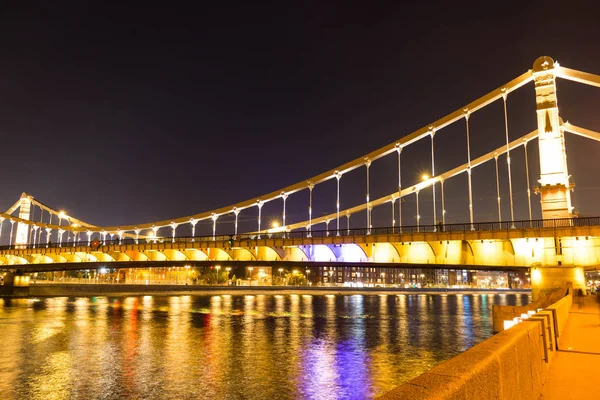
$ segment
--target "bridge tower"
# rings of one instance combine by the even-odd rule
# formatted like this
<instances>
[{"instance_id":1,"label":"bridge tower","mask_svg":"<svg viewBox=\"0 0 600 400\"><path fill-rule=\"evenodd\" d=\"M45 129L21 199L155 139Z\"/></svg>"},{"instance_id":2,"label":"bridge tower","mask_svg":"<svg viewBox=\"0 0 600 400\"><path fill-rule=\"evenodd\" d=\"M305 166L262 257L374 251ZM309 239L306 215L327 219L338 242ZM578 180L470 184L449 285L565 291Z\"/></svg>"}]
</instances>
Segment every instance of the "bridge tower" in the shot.
<instances>
[{"instance_id":1,"label":"bridge tower","mask_svg":"<svg viewBox=\"0 0 600 400\"><path fill-rule=\"evenodd\" d=\"M574 186L568 173L564 134L560 127L561 121L559 115L555 81L555 64L552 58L543 56L534 61L532 72L535 85L540 167L539 187L534 187L535 192L541 196L542 219L573 218L570 193ZM542 268L532 267L532 296L534 301L546 297L555 290L571 285L575 289L581 289L585 291L585 277L583 267L575 265L563 265L559 261L557 266L547 266Z\"/></svg>"},{"instance_id":2,"label":"bridge tower","mask_svg":"<svg viewBox=\"0 0 600 400\"><path fill-rule=\"evenodd\" d=\"M560 121L557 100L554 69L556 65L551 57L543 56L534 61L532 73L535 85L539 149L540 167L540 186L533 189L541 196L542 219L572 218L572 209L570 192L574 186L569 180L567 165L564 135L560 128Z\"/></svg>"},{"instance_id":3,"label":"bridge tower","mask_svg":"<svg viewBox=\"0 0 600 400\"><path fill-rule=\"evenodd\" d=\"M15 240L15 246L24 246L28 244L29 238L29 225L18 222L16 235ZM20 201L19 214L19 218L25 220L30 220L31 212L31 196L29 196L25 193L22 193Z\"/></svg>"}]
</instances>

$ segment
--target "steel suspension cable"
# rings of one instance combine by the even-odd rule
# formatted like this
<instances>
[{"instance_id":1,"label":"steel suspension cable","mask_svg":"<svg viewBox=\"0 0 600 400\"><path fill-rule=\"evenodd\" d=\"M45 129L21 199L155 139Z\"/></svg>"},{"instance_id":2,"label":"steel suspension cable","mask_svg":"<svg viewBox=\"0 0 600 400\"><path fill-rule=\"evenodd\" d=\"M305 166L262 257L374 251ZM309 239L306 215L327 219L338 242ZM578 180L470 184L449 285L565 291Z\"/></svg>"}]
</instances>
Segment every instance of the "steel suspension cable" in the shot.
<instances>
[{"instance_id":1,"label":"steel suspension cable","mask_svg":"<svg viewBox=\"0 0 600 400\"><path fill-rule=\"evenodd\" d=\"M433 218L434 232L436 229L437 224L436 205L436 199L435 182L433 182L432 185L433 210ZM433 129L431 132L431 162L432 174L432 178L435 177L435 169L434 146L434 140L435 132Z\"/></svg>"},{"instance_id":2,"label":"steel suspension cable","mask_svg":"<svg viewBox=\"0 0 600 400\"><path fill-rule=\"evenodd\" d=\"M442 225L443 227L446 223L446 219L445 221L446 215L445 203L444 186L444 180L442 180L440 181L441 189L441 196L442 216Z\"/></svg>"},{"instance_id":3,"label":"steel suspension cable","mask_svg":"<svg viewBox=\"0 0 600 400\"><path fill-rule=\"evenodd\" d=\"M530 182L529 175L528 160L527 141L525 141L524 144L525 163L526 177L527 190L528 202L529 216L530 224L530 228L532 225L532 208L531 203Z\"/></svg>"},{"instance_id":4,"label":"steel suspension cable","mask_svg":"<svg viewBox=\"0 0 600 400\"><path fill-rule=\"evenodd\" d=\"M402 207L401 202L402 204L401 192L402 188L401 181L401 154L402 148L398 143L396 146L398 158L398 197L399 195L398 202L398 225L399 229L398 230L400 234L402 231Z\"/></svg>"},{"instance_id":5,"label":"steel suspension cable","mask_svg":"<svg viewBox=\"0 0 600 400\"><path fill-rule=\"evenodd\" d=\"M503 97L505 128L506 144L507 164L508 171L509 189L510 204L511 218L511 228L514 228L514 217L513 194L512 186L511 169L510 151L509 144L509 131L508 127L507 104L507 94L505 90L502 96Z\"/></svg>"},{"instance_id":6,"label":"steel suspension cable","mask_svg":"<svg viewBox=\"0 0 600 400\"><path fill-rule=\"evenodd\" d=\"M499 179L498 162L498 158L496 155L495 160L495 168L496 178L497 194L497 198L498 216L499 222L502 222L501 211L501 201L500 192Z\"/></svg>"},{"instance_id":7,"label":"steel suspension cable","mask_svg":"<svg viewBox=\"0 0 600 400\"><path fill-rule=\"evenodd\" d=\"M469 200L469 213L471 230L474 230L473 207L472 198L472 180L471 176L472 172L471 167L470 142L469 121L469 111L465 110L466 131L467 143L468 166L467 167L468 180Z\"/></svg>"},{"instance_id":8,"label":"steel suspension cable","mask_svg":"<svg viewBox=\"0 0 600 400\"><path fill-rule=\"evenodd\" d=\"M371 234L371 218L370 197L370 192L369 173L371 162L371 161L367 159L365 163L366 167L366 199L367 209L366 208L367 215L367 234Z\"/></svg>"},{"instance_id":9,"label":"steel suspension cable","mask_svg":"<svg viewBox=\"0 0 600 400\"><path fill-rule=\"evenodd\" d=\"M44 210L41 206L37 206L41 209L40 222L40 224L43 224L43 216ZM40 230L38 236L38 244L42 242L41 241L42 229L40 225Z\"/></svg>"}]
</instances>

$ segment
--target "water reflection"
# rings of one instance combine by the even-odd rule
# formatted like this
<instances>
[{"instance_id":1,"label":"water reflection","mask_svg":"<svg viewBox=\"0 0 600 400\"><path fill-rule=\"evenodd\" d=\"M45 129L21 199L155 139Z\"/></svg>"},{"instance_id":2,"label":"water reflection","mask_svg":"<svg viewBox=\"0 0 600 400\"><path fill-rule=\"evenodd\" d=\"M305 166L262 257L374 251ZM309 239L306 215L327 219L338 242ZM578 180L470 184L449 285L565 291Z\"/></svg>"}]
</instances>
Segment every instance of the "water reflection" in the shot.
<instances>
[{"instance_id":1,"label":"water reflection","mask_svg":"<svg viewBox=\"0 0 600 400\"><path fill-rule=\"evenodd\" d=\"M3 340L0 355L0 399L121 398L278 399L362 399L375 397L492 335L491 304L519 305L529 301L526 295L404 295L296 295L133 297L118 298L96 297L86 298L0 299L0 326Z\"/></svg>"}]
</instances>

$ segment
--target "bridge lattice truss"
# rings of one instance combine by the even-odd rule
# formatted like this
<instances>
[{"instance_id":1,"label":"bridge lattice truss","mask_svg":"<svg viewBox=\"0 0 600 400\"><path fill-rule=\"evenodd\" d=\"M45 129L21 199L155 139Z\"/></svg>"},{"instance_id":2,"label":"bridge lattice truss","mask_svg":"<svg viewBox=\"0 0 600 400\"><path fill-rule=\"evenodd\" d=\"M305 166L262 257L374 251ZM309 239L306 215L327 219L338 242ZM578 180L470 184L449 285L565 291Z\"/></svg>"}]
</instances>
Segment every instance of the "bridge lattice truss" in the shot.
<instances>
[{"instance_id":1,"label":"bridge lattice truss","mask_svg":"<svg viewBox=\"0 0 600 400\"><path fill-rule=\"evenodd\" d=\"M196 224L201 221L212 222L214 240L217 234L216 228L218 218L227 215L235 215L234 228L226 234L238 235L238 216L245 210L256 207L258 211L256 230L249 232L259 237L265 233L286 235L286 233L301 230L309 237L317 225L325 224L328 231L330 222L335 222L334 235L344 234L345 229L339 224L346 218L348 230L350 216L366 211L366 234L372 229L371 212L374 207L392 206L392 227L399 232L403 230L402 215L402 203L399 199L412 195L417 195L417 211L416 222L419 226L418 193L432 186L433 194L433 217L435 222L439 211L442 224L446 224L444 185L447 180L463 174L468 174L469 190L470 225L474 224L472 208L471 171L488 162L496 162L496 183L498 194L498 220L502 221L500 202L500 188L498 178L498 158L504 155L507 162L511 209L510 221L514 221L510 160L510 153L521 146L526 146L531 141L538 138L538 129L528 133L510 142L507 106L508 95L534 80L534 73L530 70L511 81L461 108L439 119L396 141L349 162L311 178L258 197L213 210L174 219L119 226L97 226L67 215L43 204L33 197L26 194L4 213L0 213L0 240L4 231L10 230L9 245L46 246L52 239L52 234L56 233L55 244L98 240L103 243L109 240L137 239L176 238L177 228L189 223L194 237ZM504 119L506 144L475 159L471 159L469 123L470 116L496 101L502 101L504 106ZM435 155L434 138L446 127L459 122L464 123L467 139L467 163L435 175ZM402 154L410 145L422 140L431 140L431 162L432 176L422 182L406 187L402 187L400 159ZM398 161L397 190L377 199L370 199L370 165L385 156L396 156ZM344 175L358 168L366 168L366 195L364 203L347 209L340 209L340 181ZM313 218L313 190L316 186L330 180L337 180L336 212ZM308 190L307 218L303 221L286 223L286 201L288 197ZM560 78L600 88L600 76L563 67L554 63L554 76ZM262 205L278 200L282 201L281 217L282 225L276 228L265 228L261 216ZM596 141L600 141L600 133L561 121L561 132L574 134ZM42 211L39 222L15 216L24 203L24 199L29 202L29 207L37 207ZM15 225L25 227L26 239L16 243L14 237L16 232ZM435 192L437 186L441 191L441 210L436 210ZM531 197L528 189L529 203L529 214L531 219ZM527 168L527 183L529 188L529 173Z\"/></svg>"}]
</instances>

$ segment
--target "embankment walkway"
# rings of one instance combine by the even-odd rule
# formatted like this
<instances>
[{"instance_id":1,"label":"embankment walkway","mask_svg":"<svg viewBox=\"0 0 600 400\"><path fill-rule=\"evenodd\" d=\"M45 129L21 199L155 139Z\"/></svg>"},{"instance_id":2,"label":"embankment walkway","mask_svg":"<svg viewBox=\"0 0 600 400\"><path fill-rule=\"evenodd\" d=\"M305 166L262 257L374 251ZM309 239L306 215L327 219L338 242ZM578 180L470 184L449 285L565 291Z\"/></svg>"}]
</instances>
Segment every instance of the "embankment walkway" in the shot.
<instances>
[{"instance_id":1,"label":"embankment walkway","mask_svg":"<svg viewBox=\"0 0 600 400\"><path fill-rule=\"evenodd\" d=\"M559 348L552 363L544 384L540 398L544 400L555 400L598 398L599 394L600 348L600 304L595 296L584 296L582 303L579 302L580 298L575 297L571 309L565 328L560 341Z\"/></svg>"}]
</instances>

